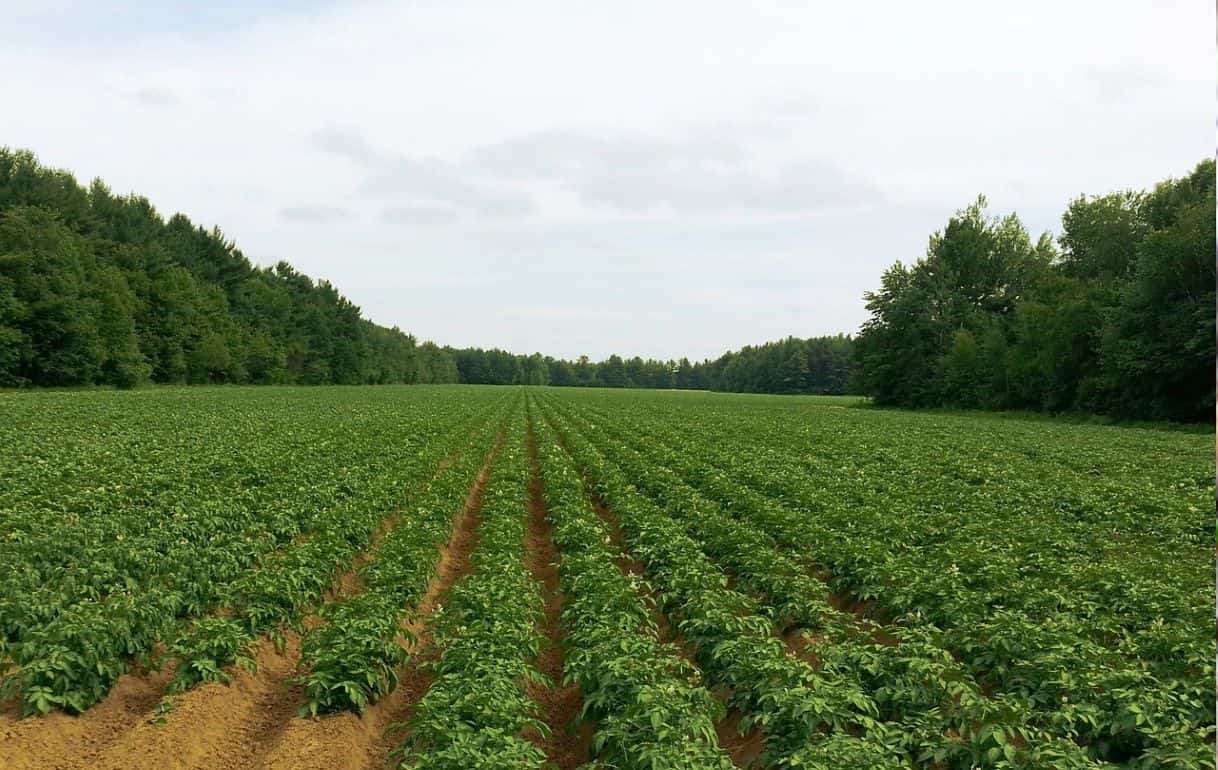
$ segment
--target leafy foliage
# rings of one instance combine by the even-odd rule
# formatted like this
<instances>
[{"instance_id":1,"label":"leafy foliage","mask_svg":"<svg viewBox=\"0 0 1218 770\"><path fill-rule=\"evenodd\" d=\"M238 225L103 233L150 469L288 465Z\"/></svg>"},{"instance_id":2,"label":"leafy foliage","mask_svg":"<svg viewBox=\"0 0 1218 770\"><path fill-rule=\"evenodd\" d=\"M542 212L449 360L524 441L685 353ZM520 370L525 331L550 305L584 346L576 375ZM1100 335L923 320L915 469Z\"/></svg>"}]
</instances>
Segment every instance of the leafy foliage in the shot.
<instances>
[{"instance_id":1,"label":"leafy foliage","mask_svg":"<svg viewBox=\"0 0 1218 770\"><path fill-rule=\"evenodd\" d=\"M584 716L595 720L594 752L603 764L625 770L708 770L731 767L731 763L715 743L714 720L722 716L722 707L701 684L699 671L682 660L670 646L658 643L655 623L639 594L640 587L619 569L606 525L598 519L585 498L582 481L543 420L531 421L539 440L539 464L555 541L561 552L559 567L561 586L565 599L562 618L567 676L579 685L584 699Z\"/></svg>"},{"instance_id":2,"label":"leafy foliage","mask_svg":"<svg viewBox=\"0 0 1218 770\"><path fill-rule=\"evenodd\" d=\"M314 281L283 262L270 269L257 268L217 229L208 231L178 213L166 222L144 197L115 195L98 180L85 190L68 173L42 167L31 153L0 148L0 386L105 384L128 387L150 380L162 383L425 383L458 381L453 356L430 343L419 345L412 336L372 324L327 281Z\"/></svg>"},{"instance_id":3,"label":"leafy foliage","mask_svg":"<svg viewBox=\"0 0 1218 770\"><path fill-rule=\"evenodd\" d=\"M1215 420L1213 374L1215 363L1214 161L1206 160L1185 178L1163 182L1149 193L1123 193L1074 199L1064 215L1059 254L1046 234L1034 244L1017 218L988 219L984 199L952 216L943 231L932 236L925 257L908 266L898 263L882 275L880 288L866 295L870 315L856 342L860 387L880 403L913 406L1091 411L1127 418L1204 422Z\"/></svg>"},{"instance_id":4,"label":"leafy foliage","mask_svg":"<svg viewBox=\"0 0 1218 770\"><path fill-rule=\"evenodd\" d=\"M435 622L434 641L442 653L434 667L436 679L415 709L402 751L401 767L431 770L474 768L543 768L546 754L524 733L545 734L546 726L538 717L538 706L525 694L526 683L546 681L531 663L540 650L541 637L537 626L543 609L540 589L524 563L524 546L527 472L523 446L524 422L520 414L508 424L506 438L483 492L477 546L472 559L473 573L458 581Z\"/></svg>"},{"instance_id":5,"label":"leafy foliage","mask_svg":"<svg viewBox=\"0 0 1218 770\"><path fill-rule=\"evenodd\" d=\"M501 418L489 420L477 431L456 460L438 472L401 513L398 525L392 528L380 544L375 558L361 570L364 590L356 596L323 606L324 623L305 634L301 657L307 673L303 677L307 700L302 712L314 715L346 709L360 713L369 705L393 690L397 683L397 669L410 658L402 642L411 642L401 625L435 576L438 550L450 539L454 517L460 512L477 471L486 458L483 449L493 443Z\"/></svg>"},{"instance_id":6,"label":"leafy foliage","mask_svg":"<svg viewBox=\"0 0 1218 770\"><path fill-rule=\"evenodd\" d=\"M593 767L680 770L732 767L719 740L727 723L760 735L758 766L770 768L1098 768L1210 770L1214 767L1213 437L1185 431L1086 425L1026 416L945 415L844 408L825 399L589 390L460 388L246 389L0 393L0 441L14 448L0 491L0 558L20 568L0 574L0 688L29 714L84 711L106 695L116 678L161 650L178 664L172 690L232 678L235 666L253 667L255 647L316 615L301 644L306 714L364 709L394 689L406 666L431 665L435 682L415 708L399 758L407 768L542 768L547 761L538 689L555 686L537 671L544 592L525 561L526 490L533 448L557 555L564 676L581 692ZM444 594L428 594L474 479L492 457L466 573ZM418 654L428 636L439 656Z\"/></svg>"},{"instance_id":7,"label":"leafy foliage","mask_svg":"<svg viewBox=\"0 0 1218 770\"><path fill-rule=\"evenodd\" d=\"M6 571L0 581L0 616L6 661L5 689L19 691L27 714L57 708L78 713L105 696L115 679L162 642L178 662L173 689L229 677L225 667L250 660L250 647L263 635L296 622L369 543L376 528L486 416L499 397L487 394L479 409L468 415L468 395L386 390L354 402L351 390L315 394L270 389L254 391L166 391L130 393L10 394L2 398L11 420L0 424L0 433L25 461L5 468L10 482L1 490L0 559L19 568Z\"/></svg>"},{"instance_id":8,"label":"leafy foliage","mask_svg":"<svg viewBox=\"0 0 1218 770\"><path fill-rule=\"evenodd\" d=\"M1087 766L1100 761L1144 768L1169 755L1183 767L1212 767L1212 756L1214 621L1210 611L1213 462L1212 437L1028 421L815 409L792 430L793 412L809 406L757 401L694 411L675 399L631 397L629 412L608 392L554 400L553 410L602 450L602 466L613 464L662 507L780 623L804 626L821 672L846 677L872 698L882 722L898 725L903 747L916 762L936 761L952 766ZM870 605L886 644L835 614L807 603L815 590L801 586L801 567L824 576L839 602Z\"/></svg>"}]
</instances>

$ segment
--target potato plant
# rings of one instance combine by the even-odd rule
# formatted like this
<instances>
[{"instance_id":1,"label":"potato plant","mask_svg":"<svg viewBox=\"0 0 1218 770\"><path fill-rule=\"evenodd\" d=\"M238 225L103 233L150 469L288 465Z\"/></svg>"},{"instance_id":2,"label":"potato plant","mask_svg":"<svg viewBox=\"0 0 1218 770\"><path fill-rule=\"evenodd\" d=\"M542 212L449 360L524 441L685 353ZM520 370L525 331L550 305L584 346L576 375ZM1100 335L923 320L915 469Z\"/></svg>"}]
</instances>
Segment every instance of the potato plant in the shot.
<instances>
[{"instance_id":1,"label":"potato plant","mask_svg":"<svg viewBox=\"0 0 1218 770\"><path fill-rule=\"evenodd\" d=\"M747 755L747 768L906 768L922 770L1214 770L1213 435L1187 431L1104 426L1014 415L915 414L857 406L839 399L598 390L421 386L372 388L150 389L131 392L0 393L0 700L33 718L0 734L0 754L14 741L47 747L35 715L57 710L79 715L106 698L121 675L172 661L174 691L226 680L293 629L303 642L282 647L274 672L295 670L297 689L282 688L278 673L255 672L276 694L271 740L298 735L288 719L368 710L417 667L430 666L430 689L402 694L412 715L394 761L406 768L545 768L586 752L589 770L727 770ZM101 721L105 747L126 746L125 718L172 728L193 700L242 695L211 687L138 714L119 698L79 722ZM556 556L557 585L536 580L527 488L538 481ZM460 519L483 468L489 475L479 506ZM561 646L563 683L541 676L556 663L547 636ZM43 721L62 738L94 733ZM452 551L455 523L474 535Z\"/></svg>"},{"instance_id":2,"label":"potato plant","mask_svg":"<svg viewBox=\"0 0 1218 770\"><path fill-rule=\"evenodd\" d=\"M597 758L607 766L628 770L725 770L733 766L715 740L714 721L723 717L723 707L702 684L699 670L679 657L672 645L660 643L649 607L641 599L637 579L622 572L615 561L622 555L613 547L606 524L597 517L585 496L582 481L570 459L557 445L552 431L541 419L533 419L541 478L556 545L560 551L559 574L565 600L561 621L564 634L566 676L581 687L585 716L597 724L592 748Z\"/></svg>"},{"instance_id":3,"label":"potato plant","mask_svg":"<svg viewBox=\"0 0 1218 770\"><path fill-rule=\"evenodd\" d=\"M435 576L440 547L449 541L455 517L460 513L479 469L490 458L485 449L493 446L504 417L500 413L475 432L454 462L442 469L419 490L397 518L396 525L385 536L372 560L361 569L363 591L344 600L328 603L322 609L323 623L305 634L302 646L303 681L307 700L301 711L312 715L342 710L360 712L397 686L397 669L410 659L403 644L409 642L402 626Z\"/></svg>"},{"instance_id":4,"label":"potato plant","mask_svg":"<svg viewBox=\"0 0 1218 770\"><path fill-rule=\"evenodd\" d=\"M524 689L528 682L546 683L543 675L531 665L543 641L537 626L544 607L540 589L524 562L524 548L528 469L525 455L523 414L518 411L509 423L504 442L484 490L471 573L456 583L434 622L434 642L441 654L432 666L436 679L415 708L401 752L401 767L428 770L544 768L546 753L526 737L527 733L544 734L548 728L539 718L539 710Z\"/></svg>"},{"instance_id":5,"label":"potato plant","mask_svg":"<svg viewBox=\"0 0 1218 770\"><path fill-rule=\"evenodd\" d=\"M860 410L815 410L814 419L791 423L800 414L764 401L692 413L656 399L636 399L628 413L614 407L612 395L592 395L564 400L566 413L579 415L589 436L612 436L670 481L675 478L790 554L798 554L839 593L865 605L913 638L952 655L1003 708L980 701L979 706L1010 713L1037 732L1081 744L1092 760L1132 767L1212 767L1214 733L1212 559L1204 544L1206 499L1213 500L1212 449L1178 455L1198 439L1169 433L975 417L940 417ZM850 665L848 647L825 645L836 665ZM871 684L896 693L887 664ZM874 667L876 656L870 653L859 661Z\"/></svg>"},{"instance_id":6,"label":"potato plant","mask_svg":"<svg viewBox=\"0 0 1218 770\"><path fill-rule=\"evenodd\" d=\"M932 635L898 625L883 625L834 608L826 598L830 589L763 531L734 518L713 501L701 495L661 462L668 454L661 444L636 450L610 438L619 435L615 427L606 425L602 431L585 431L639 489L665 508L707 555L729 571L738 587L754 596L784 635L801 629L812 641L805 649L825 671L849 678L875 700L881 721L894 725L909 756L963 769L988 765L991 755L1033 763L1050 754L1057 763L1084 767L1090 764L1076 747L1032 725L1020 709L987 700L970 671L937 645ZM1005 736L1017 736L1018 750Z\"/></svg>"},{"instance_id":7,"label":"potato plant","mask_svg":"<svg viewBox=\"0 0 1218 770\"><path fill-rule=\"evenodd\" d=\"M1 692L20 696L24 713L85 710L106 695L115 679L162 644L183 660L177 679L180 688L204 679L225 678L224 666L244 659L252 639L299 614L368 540L374 526L399 504L422 464L443 458L443 439L467 419L464 398L394 391L361 403L345 392L271 391L212 391L194 401L170 390L125 394L121 403L91 404L94 394L84 394L65 411L40 414L36 419L63 431L64 444L37 442L0 422L0 428L32 457L2 493L13 514L0 517L0 551L15 568L0 575L0 625L4 633ZM65 394L37 394L19 402L19 410L56 407ZM40 487L56 481L46 457L76 456L60 470L61 498ZM92 418L80 424L80 404L93 408ZM488 394L479 403L488 408L495 398ZM12 494L24 485L28 495Z\"/></svg>"},{"instance_id":8,"label":"potato plant","mask_svg":"<svg viewBox=\"0 0 1218 770\"><path fill-rule=\"evenodd\" d=\"M277 633L286 626L298 626L305 612L318 604L338 574L351 568L354 558L367 550L375 529L406 501L419 495L441 461L470 439L470 429L486 422L486 415L477 415L472 424L464 419L423 446L403 445L397 449L402 459L396 475L380 473L364 482L360 497L331 507L318 514L315 528L297 541L268 555L256 569L249 570L224 588L219 604L225 609L224 617L209 617L185 630L170 647L178 663L170 690L178 693L202 681L227 681L226 666L250 658L248 652L262 634Z\"/></svg>"},{"instance_id":9,"label":"potato plant","mask_svg":"<svg viewBox=\"0 0 1218 770\"><path fill-rule=\"evenodd\" d=\"M863 752L870 757L883 756L877 767L902 767L894 736L877 721L878 710L873 700L846 678L820 672L806 662L789 656L782 643L773 635L771 625L752 598L728 587L726 576L664 511L635 489L617 469L603 459L581 434L557 421L555 425L581 469L591 478L595 492L618 514L629 551L644 564L657 589L662 608L676 619L682 635L697 649L697 659L709 681L732 691L731 703L745 713L742 729L757 725L765 734L765 764L784 767L792 754L836 733L834 753L844 758ZM848 748L856 743L867 743L867 748Z\"/></svg>"}]
</instances>

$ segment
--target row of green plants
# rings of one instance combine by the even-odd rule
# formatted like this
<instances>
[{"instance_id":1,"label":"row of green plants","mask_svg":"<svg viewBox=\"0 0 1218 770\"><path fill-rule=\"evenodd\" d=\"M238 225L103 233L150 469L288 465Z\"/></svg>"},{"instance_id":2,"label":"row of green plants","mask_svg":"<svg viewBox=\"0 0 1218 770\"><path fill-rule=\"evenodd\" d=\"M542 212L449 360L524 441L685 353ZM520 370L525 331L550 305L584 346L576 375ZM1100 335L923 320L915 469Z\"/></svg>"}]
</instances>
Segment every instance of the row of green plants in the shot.
<instances>
[{"instance_id":1,"label":"row of green plants","mask_svg":"<svg viewBox=\"0 0 1218 770\"><path fill-rule=\"evenodd\" d=\"M398 472L369 478L362 487L359 500L326 509L315 531L277 552L224 588L220 603L224 614L200 618L180 634L169 649L177 664L170 690L178 693L205 681L229 681L228 667L236 663L252 668L252 652L261 635L269 633L278 638L287 627L302 631L301 622L308 611L319 606L324 617L349 601L322 602L325 595L340 574L352 569L357 556L366 555L374 566L386 557L399 527L393 527L385 538L370 549L377 530L386 523L409 517L407 512L428 496L436 476L447 474L439 465L450 461L455 465L472 455L475 463L481 454L477 450L493 422L483 412L461 420L458 425L409 456L409 464L399 466ZM309 663L310 640L316 631L307 632L301 656ZM388 447L385 454L395 454L397 450Z\"/></svg>"},{"instance_id":2,"label":"row of green plants","mask_svg":"<svg viewBox=\"0 0 1218 770\"><path fill-rule=\"evenodd\" d=\"M441 548L451 540L455 518L461 514L481 468L492 460L505 417L502 409L493 419L485 421L459 457L435 476L401 513L397 524L384 537L374 558L360 570L363 591L352 597L322 606L322 623L306 633L302 643L302 662L306 701L301 711L312 715L347 710L358 713L397 687L399 669L411 658L408 649L419 641L404 628L436 575Z\"/></svg>"},{"instance_id":3,"label":"row of green plants","mask_svg":"<svg viewBox=\"0 0 1218 770\"><path fill-rule=\"evenodd\" d=\"M671 452L660 442L648 442L635 448L623 442L624 431L616 424L563 409L564 418L590 438L595 447L641 491L661 505L710 558L728 570L737 588L755 596L783 636L801 632L806 641L803 652L820 670L851 679L876 702L880 720L895 725L905 753L917 763L963 769L1002 766L1093 767L1094 763L1073 743L1030 725L1026 706L1016 698L987 698L969 671L940 646L930 630L875 622L835 608L829 601L829 588L812 574L813 565L802 562L763 531L695 491L665 464L672 461Z\"/></svg>"},{"instance_id":4,"label":"row of green plants","mask_svg":"<svg viewBox=\"0 0 1218 770\"><path fill-rule=\"evenodd\" d=\"M1095 563L1095 550L1078 545L1092 538L1076 534L1079 525L1054 528L1025 520L1016 538L1056 543L1060 554L1078 553L1067 559L1035 560L991 545L984 549L984 565L973 569L968 562L981 549L954 536L919 565L895 563L873 548L834 547L839 556L853 557L852 572L867 578L853 585L886 585L887 591L859 591L898 612L912 610L944 629L943 643L973 667L978 677L994 688L1020 698L1039 714L1038 721L1055 732L1076 737L1098 757L1137 768L1213 767L1214 657L1212 617L1190 623L1188 613L1165 612L1157 597L1176 602L1156 578L1146 582L1147 594L1124 603L1120 594L1138 583L1141 565L1135 559ZM1021 596L1056 595L1062 596L1054 609L1046 612L1035 601L1024 603ZM965 575L962 587L949 595L935 571L954 584ZM782 515L771 498L766 505L771 515ZM985 520L1001 520L1003 512L996 509ZM1054 580L1073 584L1065 591ZM782 482L790 490L791 475Z\"/></svg>"},{"instance_id":5,"label":"row of green plants","mask_svg":"<svg viewBox=\"0 0 1218 770\"><path fill-rule=\"evenodd\" d=\"M1190 510L1199 485L1187 465L1167 471L1158 466L1139 479L1103 477L1104 462L1128 462L1128 449L1115 450L1084 429L1073 457L1052 442L1052 432L1025 435L1018 424L978 421L971 434L953 437L940 425L923 416L925 437L880 436L899 416L871 413L847 422L826 410L794 431L781 413L725 409L691 419L688 412L654 403L627 416L614 411L614 429L720 505L793 552L805 553L828 570L833 589L870 603L905 626L932 630L937 644L960 658L985 689L1018 700L1038 728L1082 742L1094 758L1133 768L1213 768L1213 619L1205 610L1188 544ZM1060 460L1029 481L1029 456L1039 464L1046 455ZM990 444L999 431L1011 433L1011 446ZM1140 432L1145 452L1163 439ZM1155 525L1159 509L1169 499L1173 513ZM1153 490L1136 505L1128 488ZM607 411L589 410L599 423L608 424ZM949 428L965 428L961 418L943 418ZM1169 557L1161 548L1174 541L1176 553ZM1182 609L1181 595L1199 605ZM933 444L952 448L927 455Z\"/></svg>"},{"instance_id":6,"label":"row of green plants","mask_svg":"<svg viewBox=\"0 0 1218 770\"><path fill-rule=\"evenodd\" d=\"M675 620L682 637L694 648L696 659L710 683L729 692L728 705L741 711L740 729L746 731L756 726L764 733L765 749L760 761L764 767L829 769L843 767L896 768L908 766L899 747L901 737L878 720L879 712L874 700L848 679L825 672L792 655L773 631L772 623L752 597L728 587L727 577L675 521L631 484L620 470L606 460L582 434L549 408L545 411L577 466L588 476L592 493L601 498L617 518L630 554L641 562L653 584L662 609Z\"/></svg>"},{"instance_id":7,"label":"row of green plants","mask_svg":"<svg viewBox=\"0 0 1218 770\"><path fill-rule=\"evenodd\" d=\"M7 644L19 645L27 634L83 603L94 603L174 581L188 612L209 598L211 585L241 571L264 553L309 530L315 512L344 499L354 491L348 468L363 468L378 458L374 447L365 442L334 448L341 435L337 427L311 420L303 425L300 438L272 435L259 440L258 428L278 402L246 406L245 419L236 419L237 406L228 403L208 404L214 415L185 408L180 416L167 414L156 400L127 406L132 416L101 411L75 426L55 424L53 442L44 430L13 437L19 449L30 451L29 460L13 469L14 482L5 485L4 516L0 521L0 559L23 567L0 576L0 624ZM406 440L426 439L429 428L421 419L403 433ZM336 451L344 462L334 463Z\"/></svg>"},{"instance_id":8,"label":"row of green plants","mask_svg":"<svg viewBox=\"0 0 1218 770\"><path fill-rule=\"evenodd\" d=\"M546 736L548 728L539 716L539 707L526 693L529 683L550 686L545 676L531 665L543 644L539 628L543 605L540 587L525 564L525 537L528 471L524 448L524 421L522 413L513 412L503 445L483 491L477 531L477 545L471 558L472 572L453 585L446 603L432 616L433 641L441 653L431 667L436 678L415 707L404 744L399 748L400 767L418 770L504 770L545 767L546 754L530 736Z\"/></svg>"},{"instance_id":9,"label":"row of green plants","mask_svg":"<svg viewBox=\"0 0 1218 770\"><path fill-rule=\"evenodd\" d=\"M92 471L112 472L96 495L76 471L65 482L64 504L89 501L86 511L50 512L51 493L5 522L4 544L15 570L5 570L5 618L3 694L19 696L26 715L59 708L76 714L103 698L117 678L163 643L182 661L177 686L224 676L222 665L242 659L250 634L273 625L273 616L298 610L302 599L325 588L334 568L367 541L368 523L382 517L401 500L401 487L426 469L421 466L463 419L460 399L382 399L365 405L347 397L299 400L270 392L265 400L233 400L230 394L213 392L181 403L155 393L128 394L124 408L94 416L62 449ZM185 442L196 448L186 455L210 471L182 467L172 450ZM49 582L32 593L14 585L28 569ZM216 454L210 464L195 443L225 434ZM139 445L142 437L142 465L116 456L116 447ZM72 564L48 553L48 541L60 534ZM46 521L41 532L29 524L40 510ZM199 621L198 634L181 633ZM182 428L203 428L196 437ZM228 617L206 617L213 609ZM388 450L376 439L390 438ZM68 577L57 587L56 573Z\"/></svg>"},{"instance_id":10,"label":"row of green plants","mask_svg":"<svg viewBox=\"0 0 1218 770\"><path fill-rule=\"evenodd\" d=\"M559 581L564 600L560 621L564 648L564 668L567 679L580 687L584 706L581 716L596 725L591 749L602 766L619 770L730 770L732 763L716 742L715 721L724 717L724 706L702 685L700 671L680 656L673 645L662 643L639 577L628 574L617 565L623 554L613 544L608 526L599 518L587 500L580 474L557 443L551 427L533 415L533 404L530 416L544 498L559 556Z\"/></svg>"}]
</instances>

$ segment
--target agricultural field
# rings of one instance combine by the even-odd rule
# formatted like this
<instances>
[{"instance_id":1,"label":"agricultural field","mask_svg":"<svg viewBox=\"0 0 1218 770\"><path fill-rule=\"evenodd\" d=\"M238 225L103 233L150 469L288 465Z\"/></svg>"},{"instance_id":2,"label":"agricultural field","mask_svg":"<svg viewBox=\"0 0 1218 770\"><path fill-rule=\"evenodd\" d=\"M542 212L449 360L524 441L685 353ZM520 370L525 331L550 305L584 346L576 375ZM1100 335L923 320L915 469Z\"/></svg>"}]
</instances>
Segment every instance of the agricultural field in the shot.
<instances>
[{"instance_id":1,"label":"agricultural field","mask_svg":"<svg viewBox=\"0 0 1218 770\"><path fill-rule=\"evenodd\" d=\"M851 399L539 387L535 386L213 387L0 394L0 768L600 768L607 770L1090 768L1213 768L1215 731L1214 434L1096 425L1005 415L911 413L870 408Z\"/></svg>"}]
</instances>

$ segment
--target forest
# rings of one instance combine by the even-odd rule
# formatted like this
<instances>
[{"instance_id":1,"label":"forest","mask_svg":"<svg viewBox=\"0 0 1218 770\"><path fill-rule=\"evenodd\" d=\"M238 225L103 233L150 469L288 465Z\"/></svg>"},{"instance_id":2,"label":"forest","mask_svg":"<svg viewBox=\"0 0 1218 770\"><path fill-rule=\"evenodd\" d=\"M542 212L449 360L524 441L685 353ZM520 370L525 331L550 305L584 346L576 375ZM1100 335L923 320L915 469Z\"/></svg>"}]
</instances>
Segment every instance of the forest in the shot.
<instances>
[{"instance_id":1,"label":"forest","mask_svg":"<svg viewBox=\"0 0 1218 770\"><path fill-rule=\"evenodd\" d=\"M1098 413L1126 419L1213 422L1215 405L1215 167L1213 159L1201 162L1188 176L1159 183L1153 190L1078 197L1069 203L1056 244L1046 233L1034 242L1016 216L989 217L984 197L951 218L945 228L931 237L925 257L908 266L898 262L883 274L880 288L865 295L870 315L856 339L857 386L881 404Z\"/></svg>"},{"instance_id":2,"label":"forest","mask_svg":"<svg viewBox=\"0 0 1218 770\"><path fill-rule=\"evenodd\" d=\"M613 355L600 362L592 362L584 355L574 362L536 354L526 356L495 349L468 348L454 351L460 382L475 384L527 384L565 386L714 390L718 391L787 394L840 394L848 392L853 364L853 341L847 334L803 339L793 337L728 352L716 359L690 363L688 358L665 361Z\"/></svg>"},{"instance_id":3,"label":"forest","mask_svg":"<svg viewBox=\"0 0 1218 770\"><path fill-rule=\"evenodd\" d=\"M283 262L268 268L256 267L217 229L207 230L178 213L165 221L145 197L115 195L100 180L83 189L69 173L42 167L30 152L0 149L0 386L136 385L142 383L282 383L327 384L456 382L454 361L433 344L420 344L409 334L373 324L328 281L315 281Z\"/></svg>"},{"instance_id":4,"label":"forest","mask_svg":"<svg viewBox=\"0 0 1218 770\"><path fill-rule=\"evenodd\" d=\"M218 229L205 229L179 213L165 220L143 196L114 194L100 179L83 188L68 172L45 167L28 151L0 148L0 387L104 385L130 387L146 383L331 384L462 383L693 389L766 393L863 393L882 405L1100 413L1130 419L1213 421L1215 357L1214 162L1207 159L1185 178L1166 180L1150 191L1079 197L1068 204L1057 240L1046 233L1034 241L1016 216L991 217L983 197L957 213L930 240L926 255L909 265L896 262L865 297L869 316L857 334L779 340L728 352L714 360L658 360L612 355L600 362L489 349L442 347L370 321L328 281L311 279L282 261L271 267L256 266Z\"/></svg>"}]
</instances>

